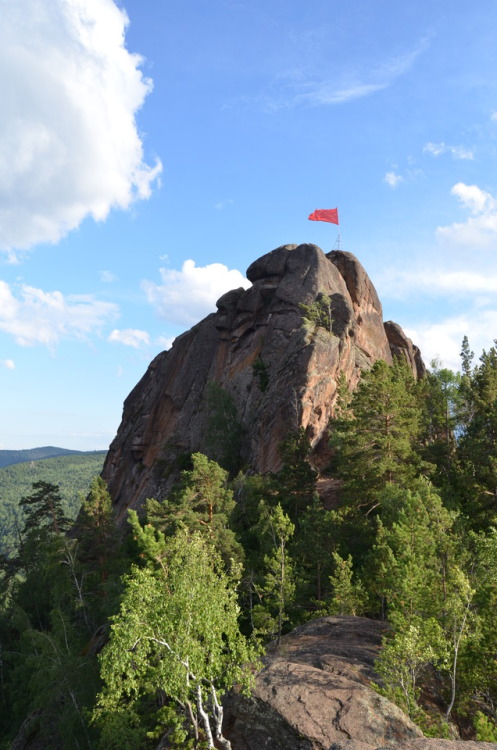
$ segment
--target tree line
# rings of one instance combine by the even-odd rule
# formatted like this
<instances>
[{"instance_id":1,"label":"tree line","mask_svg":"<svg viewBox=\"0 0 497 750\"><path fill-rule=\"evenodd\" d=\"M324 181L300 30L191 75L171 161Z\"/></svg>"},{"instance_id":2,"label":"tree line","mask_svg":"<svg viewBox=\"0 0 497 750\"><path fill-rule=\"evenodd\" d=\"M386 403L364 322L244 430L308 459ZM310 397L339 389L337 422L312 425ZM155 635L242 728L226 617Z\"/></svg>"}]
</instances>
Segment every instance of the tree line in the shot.
<instances>
[{"instance_id":1,"label":"tree line","mask_svg":"<svg viewBox=\"0 0 497 750\"><path fill-rule=\"evenodd\" d=\"M56 486L39 481L22 501L26 519L17 556L2 560L0 623L1 653L1 748L23 733L43 737L50 748L230 747L222 731L222 693L235 685L248 691L263 646L304 621L321 615L354 614L386 620L390 625L378 663L378 690L399 704L428 735L449 736L455 726L463 737L497 741L497 532L497 350L494 346L475 363L467 339L463 340L461 373L455 373L435 363L424 379L415 380L405 362L376 363L351 394L342 380L334 417L329 426L330 462L324 473L338 486L338 501L325 508L317 492L317 474L309 462L310 446L304 430L288 435L280 448L283 467L277 476L243 474L230 450L230 430L240 440L244 439L228 396L218 388L211 388L212 455L192 454L178 482L165 501L148 500L141 516L130 513L130 533L124 540L117 537L109 495L101 478L95 480L76 525L69 531Z\"/></svg>"}]
</instances>

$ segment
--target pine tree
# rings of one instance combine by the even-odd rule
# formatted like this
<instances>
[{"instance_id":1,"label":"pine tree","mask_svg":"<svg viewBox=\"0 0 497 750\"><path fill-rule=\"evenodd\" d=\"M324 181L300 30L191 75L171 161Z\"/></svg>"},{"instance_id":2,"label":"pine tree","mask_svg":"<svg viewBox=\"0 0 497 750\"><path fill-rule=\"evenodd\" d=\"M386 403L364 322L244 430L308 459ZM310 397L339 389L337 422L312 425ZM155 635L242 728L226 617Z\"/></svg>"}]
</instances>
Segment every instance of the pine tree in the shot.
<instances>
[{"instance_id":1,"label":"pine tree","mask_svg":"<svg viewBox=\"0 0 497 750\"><path fill-rule=\"evenodd\" d=\"M174 534L180 526L185 526L193 531L197 530L204 534L222 555L228 567L231 559L242 560L243 551L230 527L230 520L235 504L232 491L228 485L228 472L220 467L215 461L209 460L204 454L196 453L192 455L193 468L182 472L180 483L172 491L167 499L161 503L153 499L146 501L147 517L149 522L169 535Z\"/></svg>"},{"instance_id":2,"label":"pine tree","mask_svg":"<svg viewBox=\"0 0 497 750\"><path fill-rule=\"evenodd\" d=\"M332 556L335 568L334 574L330 576L330 582L332 586L332 598L327 608L330 615L360 615L364 612L366 601L366 593L361 581L353 580L353 562L350 554L345 560L337 553L333 551Z\"/></svg>"},{"instance_id":3,"label":"pine tree","mask_svg":"<svg viewBox=\"0 0 497 750\"><path fill-rule=\"evenodd\" d=\"M280 448L280 453L283 463L282 469L274 478L274 488L273 493L276 500L280 502L283 508L297 528L301 518L307 507L311 505L316 494L317 473L308 460L311 448L304 427L298 430L289 434L282 442Z\"/></svg>"},{"instance_id":4,"label":"pine tree","mask_svg":"<svg viewBox=\"0 0 497 750\"><path fill-rule=\"evenodd\" d=\"M487 352L483 352L478 366L474 369L470 382L464 385L470 407L465 425L459 440L458 449L459 468L458 489L462 497L462 510L470 526L476 529L485 529L489 521L497 519L497 350L495 346Z\"/></svg>"},{"instance_id":5,"label":"pine tree","mask_svg":"<svg viewBox=\"0 0 497 750\"><path fill-rule=\"evenodd\" d=\"M343 479L345 496L355 505L370 510L378 505L380 492L388 484L406 484L415 476L420 466L420 459L415 449L420 430L421 414L418 387L405 362L397 359L392 367L379 359L370 371L364 374L352 397L349 407L341 410L337 419L331 422L331 444L335 451L335 465L338 476Z\"/></svg>"},{"instance_id":6,"label":"pine tree","mask_svg":"<svg viewBox=\"0 0 497 750\"><path fill-rule=\"evenodd\" d=\"M36 482L32 486L33 490L31 494L20 499L20 506L24 509L25 517L24 534L38 529L42 527L46 527L54 533L59 535L66 531L69 525L69 519L65 516L62 505L62 501L59 486L41 480Z\"/></svg>"}]
</instances>

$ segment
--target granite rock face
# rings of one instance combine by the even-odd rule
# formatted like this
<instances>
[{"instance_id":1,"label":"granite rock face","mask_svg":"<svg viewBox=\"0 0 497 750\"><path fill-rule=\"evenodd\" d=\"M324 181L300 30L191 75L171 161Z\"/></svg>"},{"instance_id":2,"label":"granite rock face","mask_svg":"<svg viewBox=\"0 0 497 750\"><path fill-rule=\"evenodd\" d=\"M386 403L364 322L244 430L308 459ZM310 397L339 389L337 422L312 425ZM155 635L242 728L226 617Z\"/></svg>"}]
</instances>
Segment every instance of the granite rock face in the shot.
<instances>
[{"instance_id":1,"label":"granite rock face","mask_svg":"<svg viewBox=\"0 0 497 750\"><path fill-rule=\"evenodd\" d=\"M147 497L164 498L176 476L173 468L178 455L195 451L204 451L207 425L206 388L212 380L230 394L236 406L237 418L243 427L242 458L246 466L259 473L278 471L281 465L279 444L289 431L305 428L316 456L325 449L327 425L334 408L340 374L344 374L351 389L357 384L362 369L370 368L378 358L392 363L392 355L402 355L417 376L425 370L419 352L396 324L383 325L381 304L370 280L358 260L350 252L334 251L326 255L315 245L284 245L256 260L247 271L252 288L231 290L217 301L217 311L177 338L171 349L158 355L125 401L122 422L112 444L103 470L120 522L125 522L127 508L139 508ZM331 298L332 332L322 327L305 326L299 305L315 303L321 293ZM263 386L256 366L263 367L266 382Z\"/></svg>"},{"instance_id":2,"label":"granite rock face","mask_svg":"<svg viewBox=\"0 0 497 750\"><path fill-rule=\"evenodd\" d=\"M396 706L368 687L375 676L373 666L379 652L385 625L380 622L353 616L322 617L297 628L281 640L280 646L269 649L263 669L256 675L254 691L250 697L232 693L225 701L225 733L231 741L233 750L389 750L396 748L410 750L483 750L497 747L494 743L452 741L424 738L420 729Z\"/></svg>"}]
</instances>

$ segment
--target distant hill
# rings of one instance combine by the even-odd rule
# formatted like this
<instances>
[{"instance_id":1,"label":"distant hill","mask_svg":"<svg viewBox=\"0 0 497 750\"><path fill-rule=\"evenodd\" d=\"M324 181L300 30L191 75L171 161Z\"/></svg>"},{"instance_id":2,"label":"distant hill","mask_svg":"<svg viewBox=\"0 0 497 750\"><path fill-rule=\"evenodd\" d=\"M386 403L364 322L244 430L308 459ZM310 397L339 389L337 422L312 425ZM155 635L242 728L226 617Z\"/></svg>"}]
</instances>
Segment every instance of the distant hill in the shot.
<instances>
[{"instance_id":1,"label":"distant hill","mask_svg":"<svg viewBox=\"0 0 497 750\"><path fill-rule=\"evenodd\" d=\"M19 450L0 450L0 468L11 465L32 461L36 461L59 456L70 455L92 455L102 453L102 451L89 451L89 452L66 449L52 446L45 446L31 449Z\"/></svg>"},{"instance_id":2,"label":"distant hill","mask_svg":"<svg viewBox=\"0 0 497 750\"><path fill-rule=\"evenodd\" d=\"M59 455L50 458L43 456L38 459L32 458L23 458L21 462L11 464L0 468L0 554L12 554L18 544L19 531L23 526L24 520L19 504L21 498L30 494L32 489L32 484L38 481L45 481L59 486L66 515L74 520L81 506L81 498L87 496L93 477L100 475L107 451L82 452L53 448L41 448L30 451L1 451L2 454L32 454L36 451L62 451Z\"/></svg>"}]
</instances>

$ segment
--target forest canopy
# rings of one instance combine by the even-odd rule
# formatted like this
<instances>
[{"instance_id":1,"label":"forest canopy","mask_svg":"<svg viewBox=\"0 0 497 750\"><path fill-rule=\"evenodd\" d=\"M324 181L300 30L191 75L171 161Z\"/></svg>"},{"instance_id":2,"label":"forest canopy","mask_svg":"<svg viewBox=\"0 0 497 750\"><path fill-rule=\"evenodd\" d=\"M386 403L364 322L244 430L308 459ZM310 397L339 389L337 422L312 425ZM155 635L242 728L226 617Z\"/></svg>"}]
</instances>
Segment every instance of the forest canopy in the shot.
<instances>
[{"instance_id":1,"label":"forest canopy","mask_svg":"<svg viewBox=\"0 0 497 750\"><path fill-rule=\"evenodd\" d=\"M276 640L298 624L323 615L360 615L387 621L390 626L377 664L378 690L399 705L429 735L497 740L497 350L493 347L476 363L465 339L460 374L434 364L426 376L417 381L403 361L375 363L351 394L342 382L334 419L329 423L329 465L320 471L337 486L335 502L322 503L308 439L304 429L288 435L280 447L283 468L277 476L234 472L233 456L219 442L218 404L237 426L237 416L221 393L214 393L212 452L191 454L178 483L164 500L149 499L140 517L131 512L128 536L118 537L106 484L95 478L73 531L58 485L41 479L23 494L24 518L16 553L2 558L0 629L3 647L3 678L1 684L0 748L5 747L27 727L53 748L75 746L89 748L155 748L161 742L170 747L230 747L222 728L222 694L235 685L249 690L263 644ZM436 687L437 707L428 699Z\"/></svg>"}]
</instances>

